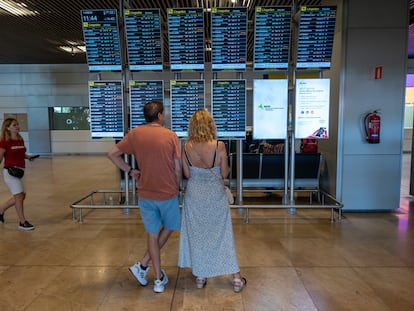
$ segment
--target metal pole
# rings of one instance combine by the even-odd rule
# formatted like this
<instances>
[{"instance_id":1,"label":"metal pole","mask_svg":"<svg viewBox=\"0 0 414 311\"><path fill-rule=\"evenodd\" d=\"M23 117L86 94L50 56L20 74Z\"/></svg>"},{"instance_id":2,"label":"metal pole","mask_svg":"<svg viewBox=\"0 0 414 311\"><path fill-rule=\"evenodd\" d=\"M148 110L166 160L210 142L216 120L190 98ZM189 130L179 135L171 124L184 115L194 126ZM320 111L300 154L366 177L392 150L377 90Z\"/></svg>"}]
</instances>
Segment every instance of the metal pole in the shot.
<instances>
[{"instance_id":1,"label":"metal pole","mask_svg":"<svg viewBox=\"0 0 414 311\"><path fill-rule=\"evenodd\" d=\"M127 60L126 53L126 48L124 43L125 41L124 35L125 31L124 30L125 26L124 17L124 1L120 0L119 3L119 24L122 31L120 31L120 41L122 68L123 93L123 98L124 106L123 104L124 124L124 134L128 133L128 117L127 119L128 114L127 112L128 106L127 101L128 103L127 80L128 82L127 75L128 65L126 61ZM128 206L129 202L129 177L127 173L124 174L125 178L125 202ZM124 215L129 215L131 212L129 208L125 208L123 211ZM128 155L125 155L124 158L125 162L129 163ZM128 7L129 3L126 1L125 3ZM122 196L122 192L120 195Z\"/></svg>"},{"instance_id":2,"label":"metal pole","mask_svg":"<svg viewBox=\"0 0 414 311\"><path fill-rule=\"evenodd\" d=\"M292 215L296 213L296 209L293 205L295 204L294 193L294 185L295 169L294 171L295 163L295 133L294 128L295 112L295 103L296 77L295 73L296 61L296 56L297 54L295 42L297 41L298 33L298 21L294 19L296 18L297 6L297 0L293 0L293 12L294 16L292 19L292 37L291 52L290 73L292 77L292 85L291 92L292 92L290 97L291 101L290 108L290 118L291 122L290 129L290 159L289 163L290 167L290 175L289 173L290 181L290 188L289 201L291 206L288 210L288 213Z\"/></svg>"},{"instance_id":3,"label":"metal pole","mask_svg":"<svg viewBox=\"0 0 414 311\"><path fill-rule=\"evenodd\" d=\"M242 185L243 173L243 164L242 166L243 160L243 156L242 145L241 140L237 140L236 145L236 149L237 159L236 164L237 162L237 169L236 190L236 204L238 205L242 205L243 203L243 189ZM238 210L238 214L242 214L243 213L243 209L239 208Z\"/></svg>"}]
</instances>

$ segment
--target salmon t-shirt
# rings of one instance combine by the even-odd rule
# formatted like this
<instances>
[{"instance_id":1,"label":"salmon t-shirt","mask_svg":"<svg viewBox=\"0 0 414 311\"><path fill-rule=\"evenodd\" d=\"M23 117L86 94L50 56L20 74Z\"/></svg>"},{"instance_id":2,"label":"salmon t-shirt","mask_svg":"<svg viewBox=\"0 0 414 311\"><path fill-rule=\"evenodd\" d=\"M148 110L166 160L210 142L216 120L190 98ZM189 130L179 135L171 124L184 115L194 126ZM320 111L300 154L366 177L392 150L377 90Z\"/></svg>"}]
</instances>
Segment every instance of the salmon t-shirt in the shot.
<instances>
[{"instance_id":1,"label":"salmon t-shirt","mask_svg":"<svg viewBox=\"0 0 414 311\"><path fill-rule=\"evenodd\" d=\"M178 195L179 187L175 171L175 159L180 160L180 148L177 135L172 131L157 124L147 124L132 129L121 141L117 143L117 147L125 154L133 154L137 162L141 175L138 181L138 186L139 196L145 199L158 200L160 201L172 199Z\"/></svg>"}]
</instances>

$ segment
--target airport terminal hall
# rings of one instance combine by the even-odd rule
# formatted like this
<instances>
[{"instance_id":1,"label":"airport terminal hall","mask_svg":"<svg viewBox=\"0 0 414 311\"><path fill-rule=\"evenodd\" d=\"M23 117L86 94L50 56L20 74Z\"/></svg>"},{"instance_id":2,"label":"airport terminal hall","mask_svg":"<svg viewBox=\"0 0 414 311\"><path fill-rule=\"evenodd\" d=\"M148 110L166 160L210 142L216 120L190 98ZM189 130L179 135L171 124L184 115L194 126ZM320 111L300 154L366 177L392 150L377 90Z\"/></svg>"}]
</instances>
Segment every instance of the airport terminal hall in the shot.
<instances>
[{"instance_id":1,"label":"airport terminal hall","mask_svg":"<svg viewBox=\"0 0 414 311\"><path fill-rule=\"evenodd\" d=\"M414 0L71 0L0 0L0 311L410 311L414 310L414 191L413 138L414 110Z\"/></svg>"}]
</instances>

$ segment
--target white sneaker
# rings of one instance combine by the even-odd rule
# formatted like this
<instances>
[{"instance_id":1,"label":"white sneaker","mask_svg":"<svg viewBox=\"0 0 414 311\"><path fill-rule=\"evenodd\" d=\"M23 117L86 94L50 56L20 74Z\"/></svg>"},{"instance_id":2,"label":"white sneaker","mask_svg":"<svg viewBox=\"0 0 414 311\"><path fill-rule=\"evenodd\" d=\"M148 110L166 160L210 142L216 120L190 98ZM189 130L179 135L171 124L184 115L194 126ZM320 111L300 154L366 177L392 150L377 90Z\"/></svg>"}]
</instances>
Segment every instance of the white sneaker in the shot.
<instances>
[{"instance_id":1,"label":"white sneaker","mask_svg":"<svg viewBox=\"0 0 414 311\"><path fill-rule=\"evenodd\" d=\"M129 270L132 274L142 286L146 286L148 283L146 277L149 271L149 266L147 266L145 270L141 268L141 263L139 262L133 265L134 266L129 267Z\"/></svg>"},{"instance_id":2,"label":"white sneaker","mask_svg":"<svg viewBox=\"0 0 414 311\"><path fill-rule=\"evenodd\" d=\"M164 290L165 285L168 283L168 278L164 270L162 268L161 271L163 276L163 280L156 279L154 282L154 292L158 293L162 293Z\"/></svg>"}]
</instances>

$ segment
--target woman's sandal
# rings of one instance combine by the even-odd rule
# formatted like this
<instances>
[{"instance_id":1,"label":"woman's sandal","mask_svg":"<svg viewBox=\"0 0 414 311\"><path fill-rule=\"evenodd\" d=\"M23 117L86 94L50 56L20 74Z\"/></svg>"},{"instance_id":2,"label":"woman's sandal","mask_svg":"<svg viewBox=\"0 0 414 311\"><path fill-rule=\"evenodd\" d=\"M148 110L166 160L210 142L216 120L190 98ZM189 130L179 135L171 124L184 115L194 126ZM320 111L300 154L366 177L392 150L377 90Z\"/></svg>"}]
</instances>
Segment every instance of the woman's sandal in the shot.
<instances>
[{"instance_id":1,"label":"woman's sandal","mask_svg":"<svg viewBox=\"0 0 414 311\"><path fill-rule=\"evenodd\" d=\"M196 285L198 289L201 289L205 287L207 283L207 279L206 278L198 277L196 279Z\"/></svg>"},{"instance_id":2,"label":"woman's sandal","mask_svg":"<svg viewBox=\"0 0 414 311\"><path fill-rule=\"evenodd\" d=\"M233 286L234 292L238 293L242 291L243 288L247 285L247 281L246 278L242 277L243 278L234 278L233 281Z\"/></svg>"}]
</instances>

